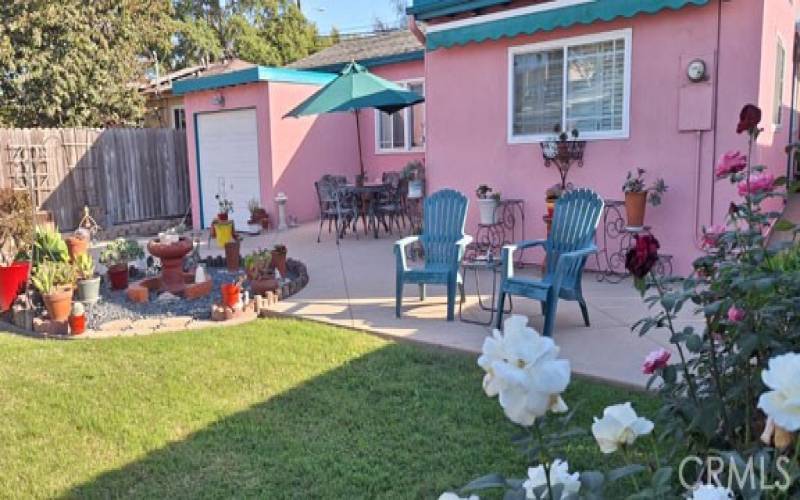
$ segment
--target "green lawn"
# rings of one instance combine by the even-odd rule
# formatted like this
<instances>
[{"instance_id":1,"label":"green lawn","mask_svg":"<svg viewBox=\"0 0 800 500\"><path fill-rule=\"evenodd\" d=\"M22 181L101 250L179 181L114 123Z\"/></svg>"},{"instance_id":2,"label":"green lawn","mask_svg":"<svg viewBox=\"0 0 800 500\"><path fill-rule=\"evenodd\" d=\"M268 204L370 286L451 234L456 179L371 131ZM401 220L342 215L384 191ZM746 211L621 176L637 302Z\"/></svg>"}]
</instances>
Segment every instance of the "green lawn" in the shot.
<instances>
[{"instance_id":1,"label":"green lawn","mask_svg":"<svg viewBox=\"0 0 800 500\"><path fill-rule=\"evenodd\" d=\"M34 340L0 333L0 497L133 497L196 498L201 497L324 498L435 498L444 490L453 489L484 473L495 471L522 477L525 473L524 460L509 442L516 429L505 420L496 401L483 396L475 357L395 343L346 330L289 320L261 320L244 326L134 338L68 342ZM606 404L631 400L643 414L653 414L657 402L643 395L575 379L565 397L568 402L584 401L576 421L588 427ZM605 464L591 438L576 442L571 465L579 469Z\"/></svg>"}]
</instances>

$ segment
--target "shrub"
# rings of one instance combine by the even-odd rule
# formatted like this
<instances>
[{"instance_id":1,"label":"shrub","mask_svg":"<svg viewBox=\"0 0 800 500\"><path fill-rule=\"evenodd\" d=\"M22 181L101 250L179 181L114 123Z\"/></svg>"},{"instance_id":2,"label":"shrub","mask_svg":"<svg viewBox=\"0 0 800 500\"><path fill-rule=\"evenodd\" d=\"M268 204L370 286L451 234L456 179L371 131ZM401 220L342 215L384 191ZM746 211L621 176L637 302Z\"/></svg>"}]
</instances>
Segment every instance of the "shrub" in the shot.
<instances>
[{"instance_id":1,"label":"shrub","mask_svg":"<svg viewBox=\"0 0 800 500\"><path fill-rule=\"evenodd\" d=\"M108 267L119 265L126 265L131 261L144 257L144 253L140 245L134 240L126 240L123 238L118 238L109 244L101 253L99 261Z\"/></svg>"},{"instance_id":2,"label":"shrub","mask_svg":"<svg viewBox=\"0 0 800 500\"><path fill-rule=\"evenodd\" d=\"M0 189L0 265L9 265L15 260L26 257L32 246L32 207L29 195L27 193L10 189Z\"/></svg>"}]
</instances>

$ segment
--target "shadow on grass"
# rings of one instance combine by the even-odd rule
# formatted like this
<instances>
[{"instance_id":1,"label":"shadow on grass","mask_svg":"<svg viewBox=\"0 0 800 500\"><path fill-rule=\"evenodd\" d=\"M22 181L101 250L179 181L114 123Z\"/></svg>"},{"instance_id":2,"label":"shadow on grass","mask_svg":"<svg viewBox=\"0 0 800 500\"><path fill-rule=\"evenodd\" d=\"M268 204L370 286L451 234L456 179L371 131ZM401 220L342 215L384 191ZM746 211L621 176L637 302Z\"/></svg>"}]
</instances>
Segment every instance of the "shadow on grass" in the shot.
<instances>
[{"instance_id":1,"label":"shadow on grass","mask_svg":"<svg viewBox=\"0 0 800 500\"><path fill-rule=\"evenodd\" d=\"M481 374L473 358L403 345L389 345L353 360L240 413L229 416L179 442L172 443L123 468L106 472L66 493L66 498L151 497L188 498L207 497L316 498L433 497L489 470L509 472L523 470L524 463L508 442L513 429L503 418L495 401L484 397L480 388Z\"/></svg>"}]
</instances>

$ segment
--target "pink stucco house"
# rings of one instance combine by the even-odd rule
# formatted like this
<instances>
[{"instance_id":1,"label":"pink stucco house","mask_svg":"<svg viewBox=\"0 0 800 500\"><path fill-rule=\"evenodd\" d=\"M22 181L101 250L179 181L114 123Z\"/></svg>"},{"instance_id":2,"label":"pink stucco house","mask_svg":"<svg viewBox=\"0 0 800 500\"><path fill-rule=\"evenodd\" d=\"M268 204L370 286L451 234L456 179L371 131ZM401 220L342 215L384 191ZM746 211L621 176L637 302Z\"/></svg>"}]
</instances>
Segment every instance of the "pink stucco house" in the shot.
<instances>
[{"instance_id":1,"label":"pink stucco house","mask_svg":"<svg viewBox=\"0 0 800 500\"><path fill-rule=\"evenodd\" d=\"M283 120L282 115L324 83L342 63L355 59L383 77L403 83L426 95L425 105L390 118L367 110L358 114L363 160L370 178L388 170L400 170L408 161L425 157L429 191L449 186L471 195L478 184L487 183L507 197L525 199L528 237L544 236L545 190L559 180L556 171L544 167L539 142L551 136L554 124L570 129L577 126L587 143L584 167L571 172L569 182L594 189L607 199L620 199L625 172L641 166L653 178L662 176L670 187L662 206L648 209L648 222L679 270L685 270L696 255L702 226L721 221L735 190L714 180L713 165L726 150L746 148L745 138L734 133L739 111L744 103L757 103L764 111L764 132L753 155L779 176L793 168L783 149L797 133L795 43L800 1L782 0L418 0L409 8L410 30L361 43L351 40L295 64L293 69L258 68L258 78L199 79L178 85L175 92L184 93L192 170L192 197L198 226L209 223L203 191L215 186L215 177L239 154L257 157L258 190L263 204L272 209L271 200L279 190L290 196L289 211L302 221L315 218L313 181L324 173L356 174L358 165L355 119L350 115ZM254 109L236 126L255 128L255 146L229 146L230 152L214 152L213 140L231 142L239 135L227 120L214 124L213 114L244 109ZM472 208L468 223L475 229L477 211Z\"/></svg>"}]
</instances>

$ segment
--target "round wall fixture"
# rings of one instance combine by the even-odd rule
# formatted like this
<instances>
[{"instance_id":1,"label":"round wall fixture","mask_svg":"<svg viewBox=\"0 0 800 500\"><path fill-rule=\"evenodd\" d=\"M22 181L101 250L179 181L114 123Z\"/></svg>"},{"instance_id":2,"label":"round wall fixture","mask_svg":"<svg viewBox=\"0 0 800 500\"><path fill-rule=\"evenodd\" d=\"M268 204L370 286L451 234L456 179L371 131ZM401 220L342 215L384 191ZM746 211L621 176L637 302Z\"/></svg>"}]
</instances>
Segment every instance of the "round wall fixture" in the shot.
<instances>
[{"instance_id":1,"label":"round wall fixture","mask_svg":"<svg viewBox=\"0 0 800 500\"><path fill-rule=\"evenodd\" d=\"M705 61L701 59L694 59L688 64L687 71L687 76L691 82L700 82L705 80L707 75L707 70Z\"/></svg>"}]
</instances>

